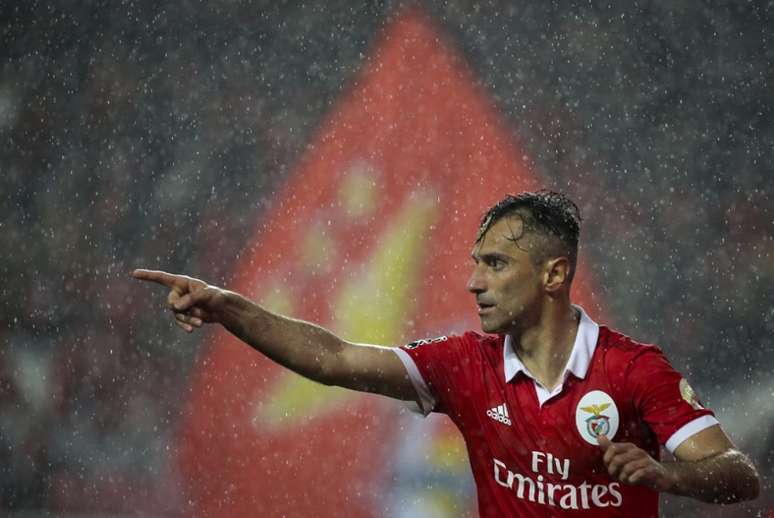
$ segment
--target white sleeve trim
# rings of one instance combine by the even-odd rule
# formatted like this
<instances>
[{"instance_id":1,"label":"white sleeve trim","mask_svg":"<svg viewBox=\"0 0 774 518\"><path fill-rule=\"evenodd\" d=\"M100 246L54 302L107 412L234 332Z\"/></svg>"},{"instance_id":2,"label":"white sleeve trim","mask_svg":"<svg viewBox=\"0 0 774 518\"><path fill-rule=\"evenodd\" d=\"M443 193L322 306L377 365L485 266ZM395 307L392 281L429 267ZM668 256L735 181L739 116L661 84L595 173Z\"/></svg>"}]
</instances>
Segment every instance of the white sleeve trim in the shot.
<instances>
[{"instance_id":1,"label":"white sleeve trim","mask_svg":"<svg viewBox=\"0 0 774 518\"><path fill-rule=\"evenodd\" d=\"M435 407L437 402L426 383L410 355L400 348L396 347L393 349L404 365L410 380L417 394L418 402L410 401L405 402L409 409L424 416L429 415Z\"/></svg>"},{"instance_id":2,"label":"white sleeve trim","mask_svg":"<svg viewBox=\"0 0 774 518\"><path fill-rule=\"evenodd\" d=\"M719 424L718 420L712 415L704 415L693 420L684 425L673 434L665 443L665 447L672 455L677 448L677 447L690 437L703 430L712 426Z\"/></svg>"}]
</instances>

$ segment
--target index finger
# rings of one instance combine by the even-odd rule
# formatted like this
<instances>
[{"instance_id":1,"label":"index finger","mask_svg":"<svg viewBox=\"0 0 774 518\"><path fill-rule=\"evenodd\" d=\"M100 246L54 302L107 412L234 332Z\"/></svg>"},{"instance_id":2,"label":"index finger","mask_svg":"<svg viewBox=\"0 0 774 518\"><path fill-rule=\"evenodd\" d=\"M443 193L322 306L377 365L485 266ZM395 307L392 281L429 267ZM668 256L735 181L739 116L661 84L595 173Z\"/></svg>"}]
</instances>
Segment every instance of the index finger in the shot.
<instances>
[{"instance_id":1,"label":"index finger","mask_svg":"<svg viewBox=\"0 0 774 518\"><path fill-rule=\"evenodd\" d=\"M163 271L142 269L136 269L132 272L132 276L137 279L154 282L165 286L169 288L176 288L185 287L186 283L184 276L171 274Z\"/></svg>"},{"instance_id":2,"label":"index finger","mask_svg":"<svg viewBox=\"0 0 774 518\"><path fill-rule=\"evenodd\" d=\"M608 448L612 445L612 441L611 441L603 434L601 434L597 436L597 438L598 444L601 448L603 452L607 451Z\"/></svg>"}]
</instances>

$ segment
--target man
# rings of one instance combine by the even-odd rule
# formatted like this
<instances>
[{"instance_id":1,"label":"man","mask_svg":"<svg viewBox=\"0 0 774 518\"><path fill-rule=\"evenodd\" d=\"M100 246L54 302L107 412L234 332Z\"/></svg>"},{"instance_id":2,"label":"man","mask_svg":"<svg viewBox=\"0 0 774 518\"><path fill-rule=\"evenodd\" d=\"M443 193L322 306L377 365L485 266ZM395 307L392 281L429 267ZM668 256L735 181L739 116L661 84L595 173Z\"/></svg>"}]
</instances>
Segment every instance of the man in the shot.
<instances>
[{"instance_id":1,"label":"man","mask_svg":"<svg viewBox=\"0 0 774 518\"><path fill-rule=\"evenodd\" d=\"M271 313L240 295L189 277L148 270L135 270L134 277L159 283L169 288L168 302L178 325L190 333L205 322L218 322L243 341L285 367L321 383L376 393L415 403L424 415L434 410L448 414L464 436L478 492L480 516L657 516L658 492L664 491L712 502L728 503L757 497L759 477L749 459L735 448L712 414L698 402L686 380L673 369L657 347L640 344L591 320L581 308L570 303L570 288L576 267L580 216L574 203L561 194L542 191L509 196L490 209L483 219L471 254L475 265L467 288L475 297L483 331L489 335L474 333L418 341L399 348L349 343L317 325ZM659 453L661 443L674 455L678 462L660 462Z\"/></svg>"}]
</instances>

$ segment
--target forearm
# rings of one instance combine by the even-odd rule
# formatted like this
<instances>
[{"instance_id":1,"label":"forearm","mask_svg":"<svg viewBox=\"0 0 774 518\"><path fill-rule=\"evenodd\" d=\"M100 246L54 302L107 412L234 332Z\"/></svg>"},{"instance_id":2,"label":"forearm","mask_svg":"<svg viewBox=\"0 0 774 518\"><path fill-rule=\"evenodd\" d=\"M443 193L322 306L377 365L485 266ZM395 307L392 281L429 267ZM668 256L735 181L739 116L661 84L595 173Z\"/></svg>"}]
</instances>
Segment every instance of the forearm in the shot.
<instances>
[{"instance_id":1,"label":"forearm","mask_svg":"<svg viewBox=\"0 0 774 518\"><path fill-rule=\"evenodd\" d=\"M252 347L276 362L306 377L322 383L330 383L331 367L345 343L328 330L313 324L275 314L263 308L235 292L224 291L225 301L219 314L219 321L227 330Z\"/></svg>"},{"instance_id":2,"label":"forearm","mask_svg":"<svg viewBox=\"0 0 774 518\"><path fill-rule=\"evenodd\" d=\"M711 457L697 461L673 462L663 464L673 482L667 491L674 494L692 497L709 503L730 503L757 498L760 490L758 473L748 457L737 450L732 449Z\"/></svg>"}]
</instances>

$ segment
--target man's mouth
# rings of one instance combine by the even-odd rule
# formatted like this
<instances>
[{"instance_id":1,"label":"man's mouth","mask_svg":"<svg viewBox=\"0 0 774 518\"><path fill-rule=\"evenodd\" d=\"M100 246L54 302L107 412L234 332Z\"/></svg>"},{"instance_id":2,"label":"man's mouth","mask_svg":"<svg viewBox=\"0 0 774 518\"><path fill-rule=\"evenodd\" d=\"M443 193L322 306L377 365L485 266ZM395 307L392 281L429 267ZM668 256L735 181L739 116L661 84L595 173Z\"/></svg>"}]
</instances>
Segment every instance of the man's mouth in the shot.
<instances>
[{"instance_id":1,"label":"man's mouth","mask_svg":"<svg viewBox=\"0 0 774 518\"><path fill-rule=\"evenodd\" d=\"M477 303L478 309L478 313L479 315L483 315L491 311L492 311L495 306L494 304L491 304L479 302Z\"/></svg>"}]
</instances>

